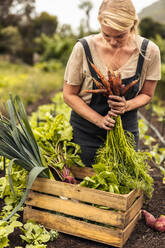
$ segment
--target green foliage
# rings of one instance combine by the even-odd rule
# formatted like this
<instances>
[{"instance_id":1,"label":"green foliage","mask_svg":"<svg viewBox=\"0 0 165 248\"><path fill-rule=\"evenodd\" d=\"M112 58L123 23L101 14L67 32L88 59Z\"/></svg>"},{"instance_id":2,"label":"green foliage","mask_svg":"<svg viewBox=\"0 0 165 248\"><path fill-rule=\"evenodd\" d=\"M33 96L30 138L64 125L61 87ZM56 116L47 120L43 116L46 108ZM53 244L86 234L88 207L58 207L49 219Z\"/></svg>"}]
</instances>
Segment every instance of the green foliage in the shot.
<instances>
[{"instance_id":1,"label":"green foliage","mask_svg":"<svg viewBox=\"0 0 165 248\"><path fill-rule=\"evenodd\" d=\"M3 53L9 53L14 56L15 55L19 52L21 51L22 47L22 38L17 27L11 26L9 26L0 30L0 52Z\"/></svg>"},{"instance_id":2,"label":"green foliage","mask_svg":"<svg viewBox=\"0 0 165 248\"><path fill-rule=\"evenodd\" d=\"M0 155L5 157L9 159L10 161L8 170L9 182L14 195L16 196L13 185L13 182L11 176L11 172L14 162L22 167L28 171L29 171L26 190L19 203L15 209L12 212L5 220L7 220L13 216L20 208L23 204L33 183L37 176L41 175L39 176L46 178L50 178L50 174L48 169L43 160L40 150L30 126L23 104L20 98L17 96L13 99L11 95L7 103L8 107L8 113L10 119L0 115ZM18 127L17 121L20 125Z\"/></svg>"},{"instance_id":3,"label":"green foliage","mask_svg":"<svg viewBox=\"0 0 165 248\"><path fill-rule=\"evenodd\" d=\"M163 148L159 147L159 145L157 144L153 146L152 145L152 150L150 152L154 159L157 165L160 166L161 164L165 159L165 148L161 147Z\"/></svg>"},{"instance_id":4,"label":"green foliage","mask_svg":"<svg viewBox=\"0 0 165 248\"><path fill-rule=\"evenodd\" d=\"M161 102L161 100L164 101L165 99L164 90L165 92L165 63L162 63L161 70L161 80L158 82L155 92L154 100L155 98L158 99L159 99L158 103L158 105L160 100Z\"/></svg>"},{"instance_id":5,"label":"green foliage","mask_svg":"<svg viewBox=\"0 0 165 248\"><path fill-rule=\"evenodd\" d=\"M40 106L38 112L34 113L31 118L31 124L36 139L40 147L47 164L54 167L58 168L62 170L66 164L69 168L73 165L76 164L80 166L84 166L79 156L80 150L80 146L72 142L73 131L71 126L69 122L69 114L64 115L63 112L70 113L70 109L63 101L61 105L59 100L62 96L61 92L52 99L56 105L52 104L47 106ZM41 118L42 122L39 122L39 126L37 126L37 117ZM55 105L55 112L54 112L54 107ZM54 114L58 114L55 117Z\"/></svg>"},{"instance_id":6,"label":"green foliage","mask_svg":"<svg viewBox=\"0 0 165 248\"><path fill-rule=\"evenodd\" d=\"M35 64L35 68L37 68L45 72L57 72L63 68L63 66L61 62L57 60L48 60L50 61L45 62L47 61L40 62Z\"/></svg>"},{"instance_id":7,"label":"green foliage","mask_svg":"<svg viewBox=\"0 0 165 248\"><path fill-rule=\"evenodd\" d=\"M0 178L2 184L3 181L5 185L1 185L0 188L0 193L1 197L4 201L4 205L0 214L0 219L1 219L8 216L12 211L18 202L18 201L19 200L14 198L11 188L10 189L7 173L6 176ZM17 212L8 222L6 221L4 221L0 220L0 248L7 247L9 247L9 241L8 237L13 231L14 233L14 229L18 227L18 228L22 226L23 224L17 220L20 216ZM17 185L21 191L24 189L25 180L23 180L23 178L21 175L23 171L22 170L20 167L16 167L18 168L13 169L13 177L14 179L14 174L17 173L21 176L19 180L19 184L17 181ZM8 168L9 161L6 161L6 165ZM17 180L14 180L14 184L16 181ZM19 195L18 193L18 197L19 199Z\"/></svg>"},{"instance_id":8,"label":"green foliage","mask_svg":"<svg viewBox=\"0 0 165 248\"><path fill-rule=\"evenodd\" d=\"M161 123L162 123L164 116L165 115L164 106L162 106L159 104L154 104L152 108L153 110L153 115L157 117L157 121Z\"/></svg>"},{"instance_id":9,"label":"green foliage","mask_svg":"<svg viewBox=\"0 0 165 248\"><path fill-rule=\"evenodd\" d=\"M14 56L20 59L24 59L24 62L28 62L28 63L32 64L32 56L34 49L34 45L33 38L34 40L32 29L32 16L34 16L35 1L33 0L12 0L8 1L5 1L5 4L1 3L1 10L0 21L2 28L6 28L8 32L6 33L10 35L7 42L5 47L10 54L11 55L15 54L15 50L20 52L18 53ZM16 29L20 30L18 31L20 32L15 32ZM23 34L22 32L25 28L25 32ZM10 26L13 26L12 31L10 27ZM20 47L20 43L22 43L21 45ZM7 29L9 28L10 30Z\"/></svg>"},{"instance_id":10,"label":"green foliage","mask_svg":"<svg viewBox=\"0 0 165 248\"><path fill-rule=\"evenodd\" d=\"M66 64L67 61L73 47L76 41L76 38L74 37L65 37L65 39L59 34L54 34L51 38L47 36L44 34L42 34L41 37L40 37L36 39L36 43L38 48L38 52L41 54L42 60L43 61L48 61L54 59L59 60L62 62L60 63Z\"/></svg>"},{"instance_id":11,"label":"green foliage","mask_svg":"<svg viewBox=\"0 0 165 248\"><path fill-rule=\"evenodd\" d=\"M58 32L60 35L60 36L64 38L69 37L74 37L73 31L71 25L69 24L63 24L62 26L58 28Z\"/></svg>"},{"instance_id":12,"label":"green foliage","mask_svg":"<svg viewBox=\"0 0 165 248\"><path fill-rule=\"evenodd\" d=\"M34 27L35 37L37 37L41 35L43 32L46 35L51 36L55 33L58 25L58 21L56 16L53 16L49 14L46 12L42 12L41 14L33 19L33 23Z\"/></svg>"},{"instance_id":13,"label":"green foliage","mask_svg":"<svg viewBox=\"0 0 165 248\"><path fill-rule=\"evenodd\" d=\"M58 232L51 230L49 233L43 226L36 224L32 221L28 221L24 226L22 229L21 227L21 229L24 234L25 235L20 235L21 238L29 244L29 245L25 246L28 248L33 247L44 247L42 248L47 247L42 243L47 243L48 241L52 241L57 238L58 238Z\"/></svg>"},{"instance_id":14,"label":"green foliage","mask_svg":"<svg viewBox=\"0 0 165 248\"><path fill-rule=\"evenodd\" d=\"M162 63L161 72L161 78L162 76L161 81L162 82L165 84L165 63Z\"/></svg>"},{"instance_id":15,"label":"green foliage","mask_svg":"<svg viewBox=\"0 0 165 248\"><path fill-rule=\"evenodd\" d=\"M119 183L117 179L117 178L114 173L107 170L106 166L100 163L101 164L97 163L99 164L93 165L93 167L95 170L96 174L91 178L89 177L85 177L85 179L80 184L80 186L83 186L92 188L100 190L107 191L113 193L120 193L119 188ZM96 169L99 168L99 171Z\"/></svg>"},{"instance_id":16,"label":"green foliage","mask_svg":"<svg viewBox=\"0 0 165 248\"><path fill-rule=\"evenodd\" d=\"M55 110L57 114L63 114L68 121L68 123L70 119L71 109L68 105L64 103L63 95L61 91L60 93L55 94L53 98L52 96L52 102L53 102L55 106Z\"/></svg>"},{"instance_id":17,"label":"green foliage","mask_svg":"<svg viewBox=\"0 0 165 248\"><path fill-rule=\"evenodd\" d=\"M80 185L89 187L90 186L103 190L111 192L124 194L129 192L133 189L141 188L148 197L152 197L153 185L153 179L149 176L148 172L149 166L147 162L149 158L149 155L145 153L140 151L136 152L133 145L133 137L129 133L125 136L122 126L120 116L116 117L116 125L112 130L108 132L106 142L104 146L99 149L96 158L96 163L92 166L97 174L90 179L94 180L89 182L86 178Z\"/></svg>"},{"instance_id":18,"label":"green foliage","mask_svg":"<svg viewBox=\"0 0 165 248\"><path fill-rule=\"evenodd\" d=\"M10 186L8 181L7 178L3 177L1 177L0 180L0 198L3 199L5 195L9 194L7 193L10 192Z\"/></svg>"},{"instance_id":19,"label":"green foliage","mask_svg":"<svg viewBox=\"0 0 165 248\"><path fill-rule=\"evenodd\" d=\"M152 137L148 135L147 136L147 132L149 128L147 124L141 119L140 118L139 123L140 135L140 139L143 140L144 145L149 146L151 146L152 143L155 142L155 139Z\"/></svg>"},{"instance_id":20,"label":"green foliage","mask_svg":"<svg viewBox=\"0 0 165 248\"><path fill-rule=\"evenodd\" d=\"M155 21L150 17L146 17L141 20L139 24L140 32L141 35L146 38L156 38L156 35L160 35L161 37L165 37L165 25Z\"/></svg>"},{"instance_id":21,"label":"green foliage","mask_svg":"<svg viewBox=\"0 0 165 248\"><path fill-rule=\"evenodd\" d=\"M145 145L146 145L148 151L151 155L154 162L158 167L162 173L162 174L165 178L165 149L163 146L162 148L160 144L155 144L156 142L155 138L154 138L147 134L147 133L149 129L148 125L141 119L139 120L140 138L144 144ZM156 116L157 119L162 121L162 114L160 114L164 112L164 107L162 106L160 106L160 102L159 101L159 105L157 101L154 103L152 103L152 109L153 113L152 115Z\"/></svg>"},{"instance_id":22,"label":"green foliage","mask_svg":"<svg viewBox=\"0 0 165 248\"><path fill-rule=\"evenodd\" d=\"M8 174L8 169L10 161L6 159L6 176L0 178L0 198L3 199L5 204L6 204L2 209L1 214L1 218L7 217L15 207L17 205L23 194L23 191L26 187L27 175L27 171L22 168L22 167L17 165L13 166L11 174L13 185L13 187L16 193L17 197L16 199L15 196L14 196L9 183ZM18 216L20 215L16 215L14 216Z\"/></svg>"},{"instance_id":23,"label":"green foliage","mask_svg":"<svg viewBox=\"0 0 165 248\"><path fill-rule=\"evenodd\" d=\"M4 201L4 205L2 209L0 218L2 218L6 217L12 212L14 208L18 203L23 193L24 188L26 188L26 178L27 172L19 166L15 165L12 169L12 176L14 188L16 190L17 194L17 199L14 197L10 187L9 184L7 172L8 172L9 161L7 159L6 161L6 176L1 178L1 182L5 182L5 184L1 186L3 186L3 189L0 185L0 193L1 197ZM17 212L13 217L12 216L8 222L0 220L0 248L7 247L11 246L10 245L9 238L8 238L11 233L13 233L15 228L19 228L23 229L25 233L23 236L27 237L26 232L26 225L24 229L23 227L23 223L22 223L17 219L21 216ZM46 247L46 245L39 244L34 245L32 244L34 240L33 240L35 237L33 231L39 234L38 240L39 242L44 241L46 236L43 235L45 234L49 237L49 241L53 241L54 239L58 237L58 233L54 230L46 231L45 230L41 225L37 227L38 226L34 222L30 222L32 223L32 227L31 229L32 233L28 232L28 235L32 237L31 242L32 243L27 244L26 247L37 248L42 247ZM5 192L3 195L4 189L5 187ZM41 230L38 233L37 230ZM20 209L21 211L24 209Z\"/></svg>"},{"instance_id":24,"label":"green foliage","mask_svg":"<svg viewBox=\"0 0 165 248\"><path fill-rule=\"evenodd\" d=\"M15 231L13 230L17 227L21 227L23 224L21 222L14 220L16 221L12 221L9 225L6 221L0 221L0 248L9 247L9 240L8 238L9 234L10 234Z\"/></svg>"},{"instance_id":25,"label":"green foliage","mask_svg":"<svg viewBox=\"0 0 165 248\"><path fill-rule=\"evenodd\" d=\"M163 39L157 32L155 35L155 39L152 39L154 43L155 42L157 44L160 50L161 55L161 59L162 63L165 63L165 39ZM165 26L164 28L164 34L165 32Z\"/></svg>"}]
</instances>

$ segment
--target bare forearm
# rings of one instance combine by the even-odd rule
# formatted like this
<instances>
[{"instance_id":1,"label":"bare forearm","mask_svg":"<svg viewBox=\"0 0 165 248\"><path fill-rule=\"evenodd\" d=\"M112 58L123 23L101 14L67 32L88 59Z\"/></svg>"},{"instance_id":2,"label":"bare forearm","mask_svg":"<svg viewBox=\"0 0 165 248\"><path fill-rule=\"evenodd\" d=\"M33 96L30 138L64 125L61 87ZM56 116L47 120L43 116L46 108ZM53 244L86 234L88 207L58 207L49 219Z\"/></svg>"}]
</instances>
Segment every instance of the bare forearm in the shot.
<instances>
[{"instance_id":1,"label":"bare forearm","mask_svg":"<svg viewBox=\"0 0 165 248\"><path fill-rule=\"evenodd\" d=\"M127 101L126 106L126 111L124 112L130 111L134 109L140 108L144 106L150 102L152 98L152 97L145 94L141 94L132 99Z\"/></svg>"},{"instance_id":2,"label":"bare forearm","mask_svg":"<svg viewBox=\"0 0 165 248\"><path fill-rule=\"evenodd\" d=\"M139 95L132 99L127 101L126 106L126 111L128 111L142 107L149 103L151 101L154 94L157 83L157 81L148 81L146 80L141 91Z\"/></svg>"},{"instance_id":3,"label":"bare forearm","mask_svg":"<svg viewBox=\"0 0 165 248\"><path fill-rule=\"evenodd\" d=\"M64 99L65 103L69 105L75 112L84 118L93 123L98 126L102 117L101 115L96 112L85 103L79 96L75 95L71 95L71 96L64 97Z\"/></svg>"}]
</instances>

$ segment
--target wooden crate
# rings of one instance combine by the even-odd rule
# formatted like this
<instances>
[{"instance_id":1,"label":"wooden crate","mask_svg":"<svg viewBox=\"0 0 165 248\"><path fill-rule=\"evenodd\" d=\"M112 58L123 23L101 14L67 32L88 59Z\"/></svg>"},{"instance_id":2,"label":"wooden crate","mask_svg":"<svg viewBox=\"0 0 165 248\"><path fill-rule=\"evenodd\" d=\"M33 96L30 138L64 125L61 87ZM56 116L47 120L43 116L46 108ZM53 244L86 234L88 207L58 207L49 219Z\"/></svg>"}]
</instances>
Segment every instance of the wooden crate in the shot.
<instances>
[{"instance_id":1,"label":"wooden crate","mask_svg":"<svg viewBox=\"0 0 165 248\"><path fill-rule=\"evenodd\" d=\"M118 247L123 247L123 246L129 237L141 215L141 209L143 200L143 196L141 190L134 190L128 194L123 195L111 193L79 186L42 178L37 178L33 185L26 201L26 206L24 210L24 221L32 219L48 228L55 229L61 232L99 242ZM81 179L85 176L94 174L91 168L73 168L73 172L76 177ZM91 204L94 204L111 208L109 210L101 209Z\"/></svg>"}]
</instances>

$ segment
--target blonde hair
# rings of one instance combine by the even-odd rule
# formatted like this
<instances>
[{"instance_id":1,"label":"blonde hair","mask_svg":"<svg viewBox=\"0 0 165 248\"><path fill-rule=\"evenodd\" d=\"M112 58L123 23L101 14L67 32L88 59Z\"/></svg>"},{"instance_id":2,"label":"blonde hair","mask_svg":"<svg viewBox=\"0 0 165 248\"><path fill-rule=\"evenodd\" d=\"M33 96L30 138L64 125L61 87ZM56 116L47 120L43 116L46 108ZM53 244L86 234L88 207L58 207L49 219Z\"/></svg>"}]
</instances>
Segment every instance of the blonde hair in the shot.
<instances>
[{"instance_id":1,"label":"blonde hair","mask_svg":"<svg viewBox=\"0 0 165 248\"><path fill-rule=\"evenodd\" d=\"M137 33L138 19L133 3L130 1L132 0L103 0L101 5L99 9L98 18L98 19L101 25L102 24L108 26L114 29L122 32L126 31L130 29L131 33L136 35Z\"/></svg>"}]
</instances>

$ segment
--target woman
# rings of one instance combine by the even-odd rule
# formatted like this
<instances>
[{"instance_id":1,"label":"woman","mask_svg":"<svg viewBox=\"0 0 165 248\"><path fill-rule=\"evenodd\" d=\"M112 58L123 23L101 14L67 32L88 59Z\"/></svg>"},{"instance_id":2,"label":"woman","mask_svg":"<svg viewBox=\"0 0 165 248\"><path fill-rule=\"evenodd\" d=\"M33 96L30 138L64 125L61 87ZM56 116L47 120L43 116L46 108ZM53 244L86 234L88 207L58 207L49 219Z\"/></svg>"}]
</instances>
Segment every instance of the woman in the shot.
<instances>
[{"instance_id":1,"label":"woman","mask_svg":"<svg viewBox=\"0 0 165 248\"><path fill-rule=\"evenodd\" d=\"M74 142L80 145L82 152L81 157L84 163L89 167L94 161L94 157L98 148L103 144L106 137L106 132L115 126L115 122L113 116L121 115L123 128L133 133L136 141L136 149L138 149L138 128L137 109L149 103L153 97L157 81L160 80L160 55L159 48L152 42L139 36L137 32L138 19L133 5L131 0L103 0L99 10L98 19L100 23L101 31L99 34L89 36L79 42L77 42L68 61L64 78L65 83L63 90L64 101L72 108L71 121L73 132ZM101 94L83 94L83 90L96 88L92 78L96 76L92 71L89 64L89 59L93 61L95 65L107 79L107 69L111 68L115 73L120 72L122 77L122 83L126 85L138 78L139 82L131 89L125 97L114 96L110 95L108 100Z\"/></svg>"}]
</instances>

